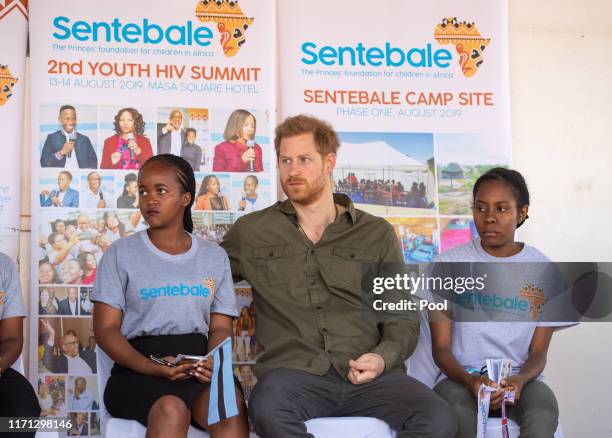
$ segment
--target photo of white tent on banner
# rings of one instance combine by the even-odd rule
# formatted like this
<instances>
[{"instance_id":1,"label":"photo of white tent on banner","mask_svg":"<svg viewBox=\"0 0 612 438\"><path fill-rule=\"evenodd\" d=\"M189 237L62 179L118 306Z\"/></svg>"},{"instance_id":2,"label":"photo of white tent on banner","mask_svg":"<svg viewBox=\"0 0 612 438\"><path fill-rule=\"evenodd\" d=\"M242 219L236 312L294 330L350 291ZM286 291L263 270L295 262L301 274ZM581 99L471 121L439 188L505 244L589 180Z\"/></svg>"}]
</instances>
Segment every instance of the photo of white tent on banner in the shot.
<instances>
[{"instance_id":1,"label":"photo of white tent on banner","mask_svg":"<svg viewBox=\"0 0 612 438\"><path fill-rule=\"evenodd\" d=\"M421 161L402 152L383 140L360 143L342 142L334 173L335 192L347 194L358 207L373 214L429 215L436 214L435 183L434 176L430 166L433 162L433 158Z\"/></svg>"}]
</instances>

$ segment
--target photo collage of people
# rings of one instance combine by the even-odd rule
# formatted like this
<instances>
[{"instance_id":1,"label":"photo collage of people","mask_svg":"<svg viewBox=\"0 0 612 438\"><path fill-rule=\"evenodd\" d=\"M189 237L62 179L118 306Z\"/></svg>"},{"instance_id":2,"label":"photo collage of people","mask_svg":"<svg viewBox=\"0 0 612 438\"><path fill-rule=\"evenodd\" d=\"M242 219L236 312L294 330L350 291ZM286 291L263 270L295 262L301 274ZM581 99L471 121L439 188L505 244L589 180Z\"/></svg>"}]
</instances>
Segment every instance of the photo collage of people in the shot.
<instances>
[{"instance_id":1,"label":"photo collage of people","mask_svg":"<svg viewBox=\"0 0 612 438\"><path fill-rule=\"evenodd\" d=\"M71 417L75 426L67 435L100 436L100 395L96 374L96 342L93 336L91 294L98 264L110 245L118 239L146 229L147 225L139 211L138 171L146 160L154 155L168 153L183 157L193 168L197 183L193 211L194 235L219 243L239 216L268 206L276 200L275 161L268 113L260 110L169 107L157 108L117 107L62 103L41 105L38 145L39 155L37 198L38 222L36 227L38 271L38 394L43 416ZM252 368L257 352L254 331L254 312L250 303L250 287L236 288L238 300L244 310L236 321L235 372L248 395L255 383Z\"/></svg>"},{"instance_id":2,"label":"photo collage of people","mask_svg":"<svg viewBox=\"0 0 612 438\"><path fill-rule=\"evenodd\" d=\"M252 301L252 291L250 287L236 287L237 306L240 313L239 317L235 319L233 324L234 332L233 358L234 372L239 381L241 382L245 399L247 403L257 380L254 374L254 366L257 358L262 351L257 341L255 327L256 315L254 305Z\"/></svg>"}]
</instances>

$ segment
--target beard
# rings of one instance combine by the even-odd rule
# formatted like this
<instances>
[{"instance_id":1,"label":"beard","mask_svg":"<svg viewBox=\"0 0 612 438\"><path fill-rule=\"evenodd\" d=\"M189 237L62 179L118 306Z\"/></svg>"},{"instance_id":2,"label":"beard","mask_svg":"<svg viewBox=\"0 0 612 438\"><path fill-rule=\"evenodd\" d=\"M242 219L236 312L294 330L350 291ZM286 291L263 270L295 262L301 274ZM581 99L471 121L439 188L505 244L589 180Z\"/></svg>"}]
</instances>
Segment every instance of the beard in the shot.
<instances>
[{"instance_id":1,"label":"beard","mask_svg":"<svg viewBox=\"0 0 612 438\"><path fill-rule=\"evenodd\" d=\"M326 180L324 173L321 172L320 176L310 182L303 178L292 178L290 177L281 182L282 189L290 201L306 206L312 204L320 199L324 191ZM294 182L299 182L303 184L297 187L288 185Z\"/></svg>"}]
</instances>

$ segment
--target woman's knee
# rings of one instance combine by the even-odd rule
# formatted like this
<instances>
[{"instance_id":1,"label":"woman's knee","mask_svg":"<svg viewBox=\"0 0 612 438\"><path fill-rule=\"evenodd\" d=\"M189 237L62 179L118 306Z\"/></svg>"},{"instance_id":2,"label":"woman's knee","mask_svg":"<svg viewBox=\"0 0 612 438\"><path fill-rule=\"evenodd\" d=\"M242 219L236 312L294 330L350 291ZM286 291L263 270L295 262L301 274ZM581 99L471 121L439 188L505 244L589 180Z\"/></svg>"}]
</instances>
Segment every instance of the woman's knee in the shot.
<instances>
[{"instance_id":1,"label":"woman's knee","mask_svg":"<svg viewBox=\"0 0 612 438\"><path fill-rule=\"evenodd\" d=\"M559 413L558 404L553 391L544 383L540 381L533 381L525 386L515 409L517 410L517 418L521 426L526 425L537 424L546 425L546 429L556 429Z\"/></svg>"},{"instance_id":2,"label":"woman's knee","mask_svg":"<svg viewBox=\"0 0 612 438\"><path fill-rule=\"evenodd\" d=\"M149 423L153 421L160 420L166 422L189 423L189 410L183 401L178 397L170 395L167 395L160 398L154 403L149 412Z\"/></svg>"},{"instance_id":3,"label":"woman's knee","mask_svg":"<svg viewBox=\"0 0 612 438\"><path fill-rule=\"evenodd\" d=\"M474 398L467 388L462 385L461 384L450 379L445 379L437 384L434 388L434 391L449 404L452 406L457 405L472 405L474 402Z\"/></svg>"},{"instance_id":4,"label":"woman's knee","mask_svg":"<svg viewBox=\"0 0 612 438\"><path fill-rule=\"evenodd\" d=\"M238 408L238 414L223 420L215 424L211 425L206 424L202 424L203 428L210 432L213 436L218 434L223 436L227 435L239 438L248 437L248 418L242 392L236 387L236 400Z\"/></svg>"}]
</instances>

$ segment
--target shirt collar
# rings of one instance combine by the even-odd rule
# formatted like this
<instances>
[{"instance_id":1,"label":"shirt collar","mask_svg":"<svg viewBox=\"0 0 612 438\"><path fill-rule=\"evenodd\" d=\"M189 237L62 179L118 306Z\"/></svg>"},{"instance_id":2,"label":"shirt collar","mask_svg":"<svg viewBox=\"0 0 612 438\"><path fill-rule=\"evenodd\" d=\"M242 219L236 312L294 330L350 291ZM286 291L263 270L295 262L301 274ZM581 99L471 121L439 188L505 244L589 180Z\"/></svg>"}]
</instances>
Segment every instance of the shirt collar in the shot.
<instances>
[{"instance_id":1,"label":"shirt collar","mask_svg":"<svg viewBox=\"0 0 612 438\"><path fill-rule=\"evenodd\" d=\"M340 210L340 214L348 213L353 225L356 221L356 211L354 205L351 200L347 195L339 193L334 193L333 195L334 203L345 208ZM280 202L276 204L276 208L282 212L288 215L297 216L296 210L290 200L286 199L285 201Z\"/></svg>"}]
</instances>

